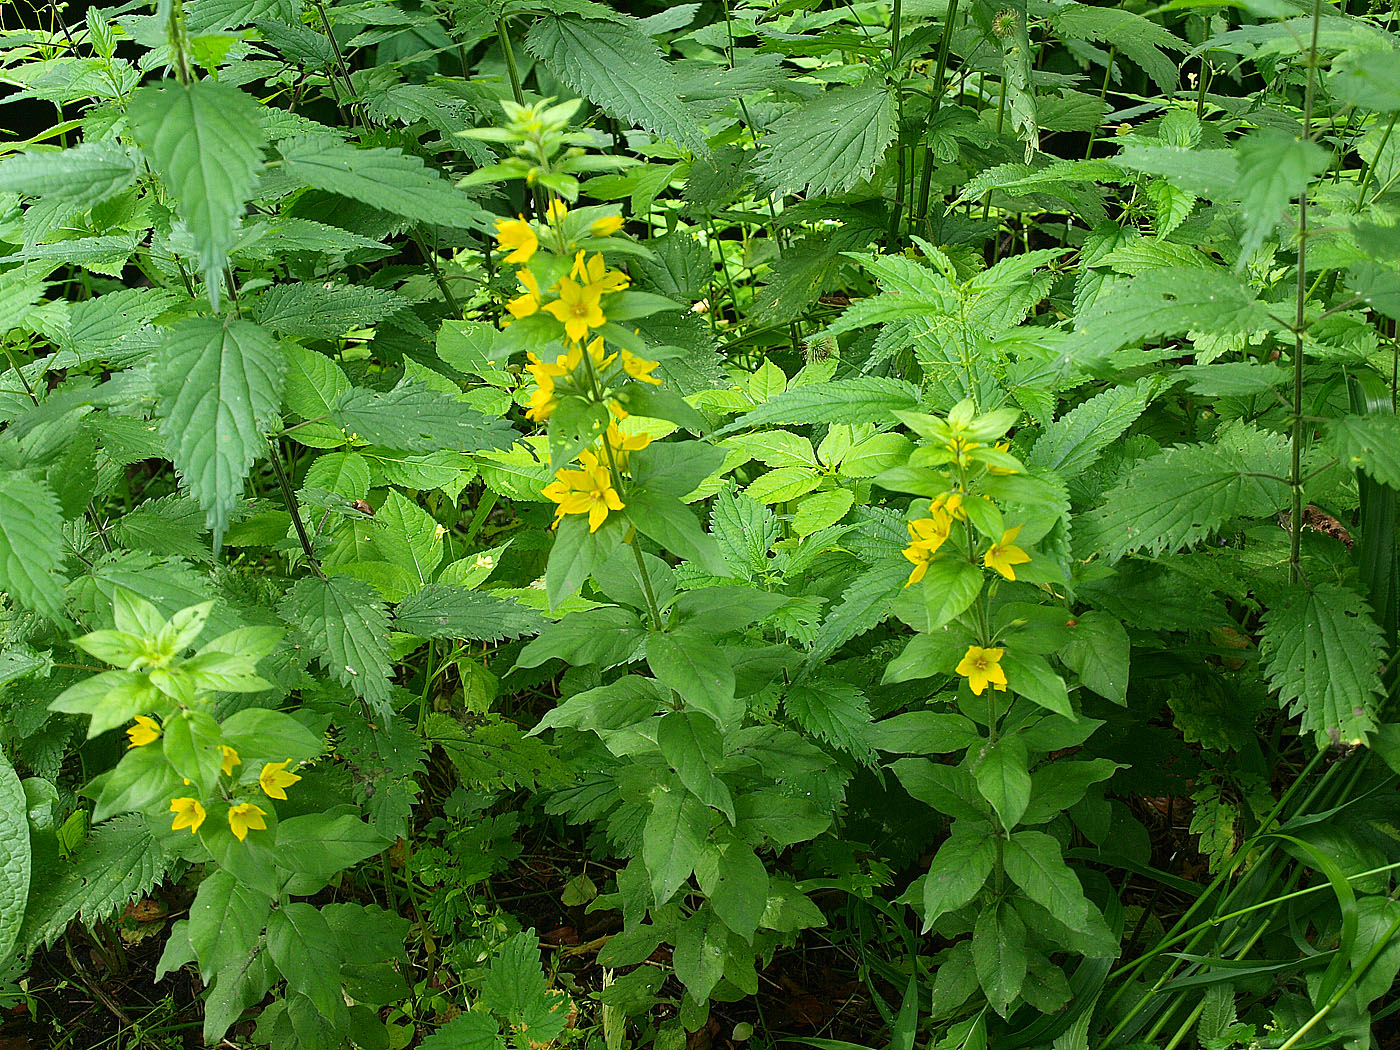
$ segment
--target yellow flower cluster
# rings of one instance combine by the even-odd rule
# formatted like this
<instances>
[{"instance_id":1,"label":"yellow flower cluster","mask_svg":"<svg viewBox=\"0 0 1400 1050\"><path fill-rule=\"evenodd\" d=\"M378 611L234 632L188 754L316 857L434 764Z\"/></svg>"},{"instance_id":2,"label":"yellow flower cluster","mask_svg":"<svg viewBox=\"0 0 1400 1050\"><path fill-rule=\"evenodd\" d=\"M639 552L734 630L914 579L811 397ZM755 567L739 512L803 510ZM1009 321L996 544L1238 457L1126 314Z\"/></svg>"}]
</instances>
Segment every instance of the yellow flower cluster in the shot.
<instances>
[{"instance_id":1,"label":"yellow flower cluster","mask_svg":"<svg viewBox=\"0 0 1400 1050\"><path fill-rule=\"evenodd\" d=\"M245 840L249 830L266 830L266 810L253 803L245 801L229 806L227 817L231 831L239 841ZM287 770L290 760L264 764L258 778L259 785L264 794L273 799L287 800L286 789L303 778ZM188 828L195 835L206 820L206 810L198 799L186 796L171 799L169 810L173 814L172 831L178 831ZM160 725L146 716L137 716L135 725L126 730L132 741L131 747L145 746L160 737ZM235 748L227 745L218 745L221 761L220 768L223 775L232 776L234 768L243 763Z\"/></svg>"},{"instance_id":2,"label":"yellow flower cluster","mask_svg":"<svg viewBox=\"0 0 1400 1050\"><path fill-rule=\"evenodd\" d=\"M931 501L928 516L908 523L911 542L902 553L914 566L905 586L910 586L923 579L935 554L949 537L954 521L966 520L966 514L962 507L962 495L958 493L946 493Z\"/></svg>"},{"instance_id":3,"label":"yellow flower cluster","mask_svg":"<svg viewBox=\"0 0 1400 1050\"><path fill-rule=\"evenodd\" d=\"M555 526L565 516L571 514L588 514L589 532L596 532L606 519L609 512L622 510L625 506L616 489L614 470L620 475L627 468L629 453L646 448L651 439L647 434L624 435L610 422L598 448L582 452L579 457L580 469L561 469L556 476L556 480L542 489L542 494L556 503Z\"/></svg>"}]
</instances>

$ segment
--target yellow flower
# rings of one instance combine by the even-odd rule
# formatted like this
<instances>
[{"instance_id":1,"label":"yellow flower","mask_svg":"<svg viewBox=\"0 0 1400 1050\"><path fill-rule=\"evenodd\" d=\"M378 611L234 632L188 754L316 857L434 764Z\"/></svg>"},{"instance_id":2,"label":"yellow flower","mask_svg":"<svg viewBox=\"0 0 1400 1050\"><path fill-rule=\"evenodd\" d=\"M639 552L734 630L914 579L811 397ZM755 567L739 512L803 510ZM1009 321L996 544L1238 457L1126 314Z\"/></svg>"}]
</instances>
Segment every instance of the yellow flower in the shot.
<instances>
[{"instance_id":1,"label":"yellow flower","mask_svg":"<svg viewBox=\"0 0 1400 1050\"><path fill-rule=\"evenodd\" d=\"M990 683L997 691L1006 691L1008 681L1000 664L1005 649L999 648L984 648L971 644L962 660L956 668L956 673L968 678L970 687L973 693L980 696Z\"/></svg>"},{"instance_id":2,"label":"yellow flower","mask_svg":"<svg viewBox=\"0 0 1400 1050\"><path fill-rule=\"evenodd\" d=\"M221 770L224 775L231 776L233 772L234 767L242 764L241 758L233 747L225 745L219 745L219 750L222 758L221 765Z\"/></svg>"},{"instance_id":3,"label":"yellow flower","mask_svg":"<svg viewBox=\"0 0 1400 1050\"><path fill-rule=\"evenodd\" d=\"M614 461L620 471L626 471L630 452L643 450L652 442L652 436L642 433L624 435L613 422L610 422L603 438L612 450Z\"/></svg>"},{"instance_id":4,"label":"yellow flower","mask_svg":"<svg viewBox=\"0 0 1400 1050\"><path fill-rule=\"evenodd\" d=\"M930 515L936 518L940 513L947 516L951 520L966 521L966 511L962 508L963 496L959 493L945 493L933 500L930 505Z\"/></svg>"},{"instance_id":5,"label":"yellow flower","mask_svg":"<svg viewBox=\"0 0 1400 1050\"><path fill-rule=\"evenodd\" d=\"M1015 581L1014 566L1031 560L1024 550L1015 545L1014 541L1023 527L1019 525L1014 528L1004 531L1000 541L989 548L983 559L985 566L994 570L1010 581Z\"/></svg>"},{"instance_id":6,"label":"yellow flower","mask_svg":"<svg viewBox=\"0 0 1400 1050\"><path fill-rule=\"evenodd\" d=\"M607 320L600 306L601 290L593 284L581 285L568 277L562 277L558 285L559 298L545 305L544 309L564 325L567 337L574 342L582 342L587 336L590 329L599 327Z\"/></svg>"},{"instance_id":7,"label":"yellow flower","mask_svg":"<svg viewBox=\"0 0 1400 1050\"><path fill-rule=\"evenodd\" d=\"M956 435L947 442L946 447L953 455L957 465L965 465L967 461L966 453L974 449L980 447L980 443L970 441L962 436Z\"/></svg>"},{"instance_id":8,"label":"yellow flower","mask_svg":"<svg viewBox=\"0 0 1400 1050\"><path fill-rule=\"evenodd\" d=\"M649 361L624 349L620 351L621 359L625 372L634 379L654 385L660 385L662 381L650 373L659 365L659 361Z\"/></svg>"},{"instance_id":9,"label":"yellow flower","mask_svg":"<svg viewBox=\"0 0 1400 1050\"><path fill-rule=\"evenodd\" d=\"M231 830L235 836L240 842L246 839L249 830L266 830L266 824L264 820L265 811L255 804L245 802L231 806L228 812L228 818Z\"/></svg>"},{"instance_id":10,"label":"yellow flower","mask_svg":"<svg viewBox=\"0 0 1400 1050\"><path fill-rule=\"evenodd\" d=\"M259 783L264 793L271 798L282 800L288 799L284 789L303 779L298 775L285 770L291 760L286 760L279 762L265 764L259 776Z\"/></svg>"},{"instance_id":11,"label":"yellow flower","mask_svg":"<svg viewBox=\"0 0 1400 1050\"><path fill-rule=\"evenodd\" d=\"M608 467L600 463L595 453L586 451L580 454L581 470L564 469L558 472L556 481L542 488L542 494L558 504L555 515L556 523L568 514L588 514L590 532L595 532L606 519L609 511L621 511L624 505L615 489Z\"/></svg>"},{"instance_id":12,"label":"yellow flower","mask_svg":"<svg viewBox=\"0 0 1400 1050\"><path fill-rule=\"evenodd\" d=\"M619 231L623 225L623 219L619 216L606 216L593 221L590 227L590 231L594 237L607 237Z\"/></svg>"},{"instance_id":13,"label":"yellow flower","mask_svg":"<svg viewBox=\"0 0 1400 1050\"><path fill-rule=\"evenodd\" d=\"M521 319L537 312L541 306L542 297L537 280L532 272L524 267L517 271L517 279L525 294L506 302L506 308L515 319Z\"/></svg>"},{"instance_id":14,"label":"yellow flower","mask_svg":"<svg viewBox=\"0 0 1400 1050\"><path fill-rule=\"evenodd\" d=\"M498 248L509 251L504 261L508 263L525 263L533 256L539 244L534 230L521 216L514 220L497 220L496 224Z\"/></svg>"},{"instance_id":15,"label":"yellow flower","mask_svg":"<svg viewBox=\"0 0 1400 1050\"><path fill-rule=\"evenodd\" d=\"M933 516L908 523L911 542L902 553L914 566L905 586L910 586L920 581L926 573L934 555L947 539L951 529L951 517L940 510L936 510Z\"/></svg>"},{"instance_id":16,"label":"yellow flower","mask_svg":"<svg viewBox=\"0 0 1400 1050\"><path fill-rule=\"evenodd\" d=\"M127 749L148 745L160 737L161 733L160 723L147 716L139 715L135 719L136 724L128 728L126 732L131 741Z\"/></svg>"},{"instance_id":17,"label":"yellow flower","mask_svg":"<svg viewBox=\"0 0 1400 1050\"><path fill-rule=\"evenodd\" d=\"M205 810L198 800L188 797L171 799L170 811L176 815L172 823L172 831L178 831L188 827L192 834L196 833L204 821L206 816Z\"/></svg>"},{"instance_id":18,"label":"yellow flower","mask_svg":"<svg viewBox=\"0 0 1400 1050\"><path fill-rule=\"evenodd\" d=\"M569 209L563 200L556 198L550 202L546 211L546 220L548 224L554 227L558 227L566 217Z\"/></svg>"},{"instance_id":19,"label":"yellow flower","mask_svg":"<svg viewBox=\"0 0 1400 1050\"><path fill-rule=\"evenodd\" d=\"M582 280L590 287L596 287L601 294L607 294L625 289L630 283L628 276L620 271L608 271L602 253L596 253L585 262L585 251L579 250L576 254L570 277Z\"/></svg>"}]
</instances>

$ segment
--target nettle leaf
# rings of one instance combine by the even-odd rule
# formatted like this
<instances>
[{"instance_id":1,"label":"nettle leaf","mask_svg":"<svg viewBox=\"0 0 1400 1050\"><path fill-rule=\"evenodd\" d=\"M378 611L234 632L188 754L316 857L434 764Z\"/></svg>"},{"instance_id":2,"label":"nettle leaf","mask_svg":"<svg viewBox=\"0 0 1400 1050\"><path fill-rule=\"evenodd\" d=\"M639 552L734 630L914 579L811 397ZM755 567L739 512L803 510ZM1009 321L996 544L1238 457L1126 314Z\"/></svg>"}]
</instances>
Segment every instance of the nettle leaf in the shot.
<instances>
[{"instance_id":1,"label":"nettle leaf","mask_svg":"<svg viewBox=\"0 0 1400 1050\"><path fill-rule=\"evenodd\" d=\"M119 193L135 183L138 171L130 155L116 141L86 142L60 151L20 153L0 164L0 192L60 198L73 210L85 210Z\"/></svg>"},{"instance_id":2,"label":"nettle leaf","mask_svg":"<svg viewBox=\"0 0 1400 1050\"><path fill-rule=\"evenodd\" d=\"M429 452L447 449L463 452L509 449L519 436L505 420L490 418L451 397L415 383L404 383L385 393L357 387L343 392L329 412L331 422L368 443L411 452Z\"/></svg>"},{"instance_id":3,"label":"nettle leaf","mask_svg":"<svg viewBox=\"0 0 1400 1050\"><path fill-rule=\"evenodd\" d=\"M887 619L892 613L892 602L904 586L908 575L907 562L878 565L857 576L843 593L840 603L833 608L818 629L814 644L807 656L807 664L814 667L847 642Z\"/></svg>"},{"instance_id":4,"label":"nettle leaf","mask_svg":"<svg viewBox=\"0 0 1400 1050\"><path fill-rule=\"evenodd\" d=\"M251 465L266 446L264 435L273 423L281 401L286 357L271 336L257 325L243 321L222 322L212 318L190 318L171 328L158 362L157 377L162 425L176 468L205 513L215 549L219 548Z\"/></svg>"},{"instance_id":5,"label":"nettle leaf","mask_svg":"<svg viewBox=\"0 0 1400 1050\"><path fill-rule=\"evenodd\" d=\"M1186 44L1160 25L1141 15L1118 8L1105 8L1076 3L1057 6L1051 20L1058 35L1064 38L1106 43L1110 44L1144 70L1161 91L1169 93L1178 89L1178 65L1162 49L1185 50Z\"/></svg>"},{"instance_id":6,"label":"nettle leaf","mask_svg":"<svg viewBox=\"0 0 1400 1050\"><path fill-rule=\"evenodd\" d=\"M902 380L883 377L869 376L787 389L713 434L717 438L737 430L772 424L797 424L830 423L849 424L890 421L895 410L912 410L919 405L918 387Z\"/></svg>"},{"instance_id":7,"label":"nettle leaf","mask_svg":"<svg viewBox=\"0 0 1400 1050\"><path fill-rule=\"evenodd\" d=\"M771 191L781 194L800 192L810 195L847 192L875 170L895 136L895 106L892 96L881 81L876 83L827 91L776 121L765 137L755 171Z\"/></svg>"},{"instance_id":8,"label":"nettle leaf","mask_svg":"<svg viewBox=\"0 0 1400 1050\"><path fill-rule=\"evenodd\" d=\"M1154 555L1198 543L1234 518L1259 518L1281 509L1288 502L1288 440L1283 436L1237 423L1221 429L1214 444L1175 446L1135 465L1127 478L1110 493L1102 506L1083 518L1075 544L1098 544L1114 562L1133 551L1148 549Z\"/></svg>"},{"instance_id":9,"label":"nettle leaf","mask_svg":"<svg viewBox=\"0 0 1400 1050\"><path fill-rule=\"evenodd\" d=\"M32 863L26 792L8 758L0 752L0 871L4 871L4 880L0 884L0 960L8 959L20 935L31 881Z\"/></svg>"},{"instance_id":10,"label":"nettle leaf","mask_svg":"<svg viewBox=\"0 0 1400 1050\"><path fill-rule=\"evenodd\" d=\"M1379 672L1386 657L1382 633L1363 598L1351 589L1335 585L1319 585L1304 592L1290 595L1265 613L1261 649L1270 686L1278 692L1281 705L1291 705L1291 713L1301 717L1301 728L1324 734L1334 742L1364 744L1377 725L1377 704L1383 693Z\"/></svg>"},{"instance_id":11,"label":"nettle leaf","mask_svg":"<svg viewBox=\"0 0 1400 1050\"><path fill-rule=\"evenodd\" d=\"M261 125L261 108L251 96L233 86L209 79L183 85L171 82L139 88L131 96L126 117L133 136L176 199L178 212L194 236L210 300L217 310L224 265L242 209L252 193L266 141Z\"/></svg>"},{"instance_id":12,"label":"nettle leaf","mask_svg":"<svg viewBox=\"0 0 1400 1050\"><path fill-rule=\"evenodd\" d=\"M5 483L0 486L0 587L9 592L20 605L56 620L64 619L64 591L62 529L63 522L58 501L51 488L44 482L13 471L6 471Z\"/></svg>"},{"instance_id":13,"label":"nettle leaf","mask_svg":"<svg viewBox=\"0 0 1400 1050\"><path fill-rule=\"evenodd\" d=\"M1154 379L1142 379L1135 385L1110 388L1085 401L1042 430L1025 463L1033 470L1052 470L1065 479L1073 478L1093 464L1103 450L1115 443L1145 410L1158 385Z\"/></svg>"},{"instance_id":14,"label":"nettle leaf","mask_svg":"<svg viewBox=\"0 0 1400 1050\"><path fill-rule=\"evenodd\" d=\"M1242 269L1261 246L1266 238L1286 217L1285 212L1292 200L1305 191L1311 179L1325 169L1331 157L1330 152L1314 142L1296 137L1278 128L1266 127L1252 132L1243 138L1236 147L1241 195L1241 211L1245 222L1236 269Z\"/></svg>"},{"instance_id":15,"label":"nettle leaf","mask_svg":"<svg viewBox=\"0 0 1400 1050\"><path fill-rule=\"evenodd\" d=\"M679 98L676 77L651 39L630 19L616 12L608 22L569 15L539 19L527 34L526 47L571 89L584 95L605 111L621 119L631 121L662 138L670 138L693 153L703 156L709 153L707 141L694 113Z\"/></svg>"},{"instance_id":16,"label":"nettle leaf","mask_svg":"<svg viewBox=\"0 0 1400 1050\"><path fill-rule=\"evenodd\" d=\"M509 598L455 586L431 585L406 598L397 608L394 623L395 630L423 637L446 637L484 641L497 641L537 633L547 622L535 611Z\"/></svg>"},{"instance_id":17,"label":"nettle leaf","mask_svg":"<svg viewBox=\"0 0 1400 1050\"><path fill-rule=\"evenodd\" d=\"M1400 489L1400 416L1377 414L1373 415L1347 415L1331 421L1328 428L1330 441L1340 458L1350 466L1366 473L1382 485Z\"/></svg>"},{"instance_id":18,"label":"nettle leaf","mask_svg":"<svg viewBox=\"0 0 1400 1050\"><path fill-rule=\"evenodd\" d=\"M390 290L365 286L303 282L275 286L259 296L254 305L254 318L261 325L285 337L300 339L335 339L354 329L371 326L408 304L402 297Z\"/></svg>"},{"instance_id":19,"label":"nettle leaf","mask_svg":"<svg viewBox=\"0 0 1400 1050\"><path fill-rule=\"evenodd\" d=\"M870 728L872 723L868 702L861 690L846 682L816 680L795 683L790 686L783 702L787 715L801 727L825 742L846 752L865 764L874 766L878 760L871 742Z\"/></svg>"},{"instance_id":20,"label":"nettle leaf","mask_svg":"<svg viewBox=\"0 0 1400 1050\"><path fill-rule=\"evenodd\" d=\"M467 195L426 165L419 157L404 154L397 148L359 148L327 136L307 136L288 139L277 146L284 159L284 170L309 186L356 200L421 223L464 229L488 229L492 218Z\"/></svg>"},{"instance_id":21,"label":"nettle leaf","mask_svg":"<svg viewBox=\"0 0 1400 1050\"><path fill-rule=\"evenodd\" d=\"M293 587L283 605L283 614L298 625L315 646L318 661L344 685L375 706L381 715L389 711L390 675L388 617L383 603L370 585L362 581L342 576L333 576L327 579L306 576Z\"/></svg>"}]
</instances>

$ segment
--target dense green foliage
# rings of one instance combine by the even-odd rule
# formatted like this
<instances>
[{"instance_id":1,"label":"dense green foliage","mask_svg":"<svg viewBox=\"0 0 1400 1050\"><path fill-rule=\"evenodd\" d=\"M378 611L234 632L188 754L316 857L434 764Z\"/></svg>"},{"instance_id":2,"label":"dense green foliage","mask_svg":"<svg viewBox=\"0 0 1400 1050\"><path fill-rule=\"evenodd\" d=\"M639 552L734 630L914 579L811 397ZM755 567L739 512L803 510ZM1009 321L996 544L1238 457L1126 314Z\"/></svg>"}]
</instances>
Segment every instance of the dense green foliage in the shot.
<instances>
[{"instance_id":1,"label":"dense green foliage","mask_svg":"<svg viewBox=\"0 0 1400 1050\"><path fill-rule=\"evenodd\" d=\"M270 1047L537 1050L556 1044L676 1050L814 937L845 946L874 1022L845 1036L897 1050L1370 1047L1393 1017L1400 958L1396 547L1400 285L1400 42L1393 16L1295 0L1147 5L939 0L606 6L586 0L157 0L0 25L0 76L37 127L0 153L0 954L15 1003L31 960L81 927L98 931L160 885L189 906L169 928L157 974L198 974L204 1039ZM519 865L525 840L559 844L562 906L601 919L596 987L558 981L533 929L490 889Z\"/></svg>"}]
</instances>

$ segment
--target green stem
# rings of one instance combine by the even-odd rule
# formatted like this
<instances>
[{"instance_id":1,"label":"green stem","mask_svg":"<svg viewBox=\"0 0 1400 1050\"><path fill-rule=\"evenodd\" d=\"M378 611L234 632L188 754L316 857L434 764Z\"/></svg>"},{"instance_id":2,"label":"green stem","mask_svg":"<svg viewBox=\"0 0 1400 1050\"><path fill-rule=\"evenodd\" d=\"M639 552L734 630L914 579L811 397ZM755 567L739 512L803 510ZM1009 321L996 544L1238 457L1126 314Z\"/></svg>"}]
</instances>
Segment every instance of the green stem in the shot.
<instances>
[{"instance_id":1,"label":"green stem","mask_svg":"<svg viewBox=\"0 0 1400 1050\"><path fill-rule=\"evenodd\" d=\"M525 98L522 83L515 58L507 24L504 18L496 20L496 29L498 40L501 46L514 99L521 106L525 106Z\"/></svg>"},{"instance_id":2,"label":"green stem","mask_svg":"<svg viewBox=\"0 0 1400 1050\"><path fill-rule=\"evenodd\" d=\"M896 194L890 217L887 238L887 250L897 250L900 220L903 215L905 198L906 147L903 128L904 94L899 88L904 78L902 67L895 81L896 93L898 137L896 143ZM902 18L902 0L893 0L891 19L891 66L899 61L900 33Z\"/></svg>"},{"instance_id":3,"label":"green stem","mask_svg":"<svg viewBox=\"0 0 1400 1050\"><path fill-rule=\"evenodd\" d=\"M945 21L937 55L929 119L929 130L940 109L945 87L944 83L949 47L959 0L949 0ZM934 159L931 146L925 140L923 169L921 175L915 216L910 227L918 229L926 220L929 202Z\"/></svg>"},{"instance_id":4,"label":"green stem","mask_svg":"<svg viewBox=\"0 0 1400 1050\"><path fill-rule=\"evenodd\" d=\"M326 578L316 558L299 511L299 507L293 490L282 463L280 452L275 439L269 439L270 457L274 472L293 523L296 534L313 573L322 580Z\"/></svg>"}]
</instances>

